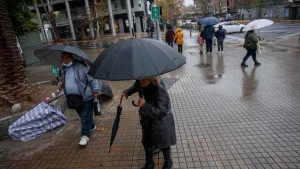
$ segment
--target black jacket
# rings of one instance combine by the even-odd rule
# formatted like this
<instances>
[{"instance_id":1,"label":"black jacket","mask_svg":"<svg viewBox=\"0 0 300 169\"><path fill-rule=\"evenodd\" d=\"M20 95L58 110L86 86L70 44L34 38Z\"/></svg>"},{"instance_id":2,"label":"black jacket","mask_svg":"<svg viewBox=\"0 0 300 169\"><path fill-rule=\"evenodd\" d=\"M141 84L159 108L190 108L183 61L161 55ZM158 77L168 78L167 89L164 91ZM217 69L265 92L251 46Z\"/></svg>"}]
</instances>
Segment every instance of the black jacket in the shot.
<instances>
[{"instance_id":1,"label":"black jacket","mask_svg":"<svg viewBox=\"0 0 300 169\"><path fill-rule=\"evenodd\" d=\"M154 147L161 148L166 148L176 144L175 125L173 115L171 111L171 105L169 96L164 86L160 85L154 85L151 83L148 87L144 88L139 87L139 80L133 86L125 91L124 92L129 96L137 92L145 97L146 102L144 106L140 108L139 113L142 117L141 123L144 131L148 131L151 136L151 141Z\"/></svg>"}]
</instances>

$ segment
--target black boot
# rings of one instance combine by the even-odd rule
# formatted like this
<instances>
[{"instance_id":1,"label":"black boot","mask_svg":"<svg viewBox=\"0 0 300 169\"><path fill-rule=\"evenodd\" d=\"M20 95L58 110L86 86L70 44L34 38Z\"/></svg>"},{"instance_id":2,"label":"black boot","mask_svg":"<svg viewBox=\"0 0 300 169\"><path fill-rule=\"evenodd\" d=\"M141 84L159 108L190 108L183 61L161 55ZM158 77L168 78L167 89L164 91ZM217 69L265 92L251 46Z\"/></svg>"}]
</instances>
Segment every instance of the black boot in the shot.
<instances>
[{"instance_id":1,"label":"black boot","mask_svg":"<svg viewBox=\"0 0 300 169\"><path fill-rule=\"evenodd\" d=\"M172 163L173 165L172 160L169 161L165 161L162 169L171 169L172 167Z\"/></svg>"},{"instance_id":2,"label":"black boot","mask_svg":"<svg viewBox=\"0 0 300 169\"><path fill-rule=\"evenodd\" d=\"M243 67L247 67L249 66L244 63L246 62L242 62L241 65Z\"/></svg>"},{"instance_id":3,"label":"black boot","mask_svg":"<svg viewBox=\"0 0 300 169\"><path fill-rule=\"evenodd\" d=\"M255 66L260 66L262 64L256 61L254 65Z\"/></svg>"},{"instance_id":4,"label":"black boot","mask_svg":"<svg viewBox=\"0 0 300 169\"><path fill-rule=\"evenodd\" d=\"M151 165L147 164L146 163L145 167L141 168L142 169L154 169L155 165L153 162Z\"/></svg>"}]
</instances>

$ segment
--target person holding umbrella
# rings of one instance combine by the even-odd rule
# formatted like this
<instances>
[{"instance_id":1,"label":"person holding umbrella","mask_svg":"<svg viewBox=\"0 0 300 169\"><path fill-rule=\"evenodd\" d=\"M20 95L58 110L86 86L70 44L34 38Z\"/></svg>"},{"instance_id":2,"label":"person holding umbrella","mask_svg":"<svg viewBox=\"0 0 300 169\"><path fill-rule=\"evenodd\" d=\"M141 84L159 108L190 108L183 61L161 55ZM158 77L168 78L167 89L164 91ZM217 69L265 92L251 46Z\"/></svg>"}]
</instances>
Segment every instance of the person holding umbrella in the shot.
<instances>
[{"instance_id":1,"label":"person holding umbrella","mask_svg":"<svg viewBox=\"0 0 300 169\"><path fill-rule=\"evenodd\" d=\"M243 60L241 64L242 67L248 67L248 65L246 65L246 61L251 55L254 62L254 65L257 66L258 66L262 64L258 62L256 57L257 49L258 42L260 38L257 36L254 30L249 30L246 34L245 38L244 47L247 51L247 53Z\"/></svg>"},{"instance_id":2,"label":"person holding umbrella","mask_svg":"<svg viewBox=\"0 0 300 169\"><path fill-rule=\"evenodd\" d=\"M99 83L88 74L89 67L83 62L81 62L73 58L71 53L66 52L62 52L61 57L63 65L62 68L62 82L58 82L58 87L63 89L67 99L67 104L69 109L75 109L79 115L81 120L81 139L79 143L80 146L84 146L88 144L89 138L89 134L96 129L93 117L93 99L98 97L100 90Z\"/></svg>"},{"instance_id":3,"label":"person holding umbrella","mask_svg":"<svg viewBox=\"0 0 300 169\"><path fill-rule=\"evenodd\" d=\"M173 115L171 111L171 105L169 96L167 91L164 86L160 84L158 77L151 77L137 80L133 86L123 92L123 96L127 97L137 92L139 93L140 97L138 103L140 108L139 110L140 122L142 126L143 135L142 142L144 147L146 158L146 163L144 169L154 169L153 154L153 147L161 149L163 153L164 157L164 162L163 169L171 169L172 165L172 160L170 154L170 146L175 145L176 143L175 125Z\"/></svg>"},{"instance_id":4,"label":"person holding umbrella","mask_svg":"<svg viewBox=\"0 0 300 169\"><path fill-rule=\"evenodd\" d=\"M215 33L215 30L212 25L206 25L204 28L204 34L206 45L206 52L207 54L211 54L212 52L213 37Z\"/></svg>"}]
</instances>

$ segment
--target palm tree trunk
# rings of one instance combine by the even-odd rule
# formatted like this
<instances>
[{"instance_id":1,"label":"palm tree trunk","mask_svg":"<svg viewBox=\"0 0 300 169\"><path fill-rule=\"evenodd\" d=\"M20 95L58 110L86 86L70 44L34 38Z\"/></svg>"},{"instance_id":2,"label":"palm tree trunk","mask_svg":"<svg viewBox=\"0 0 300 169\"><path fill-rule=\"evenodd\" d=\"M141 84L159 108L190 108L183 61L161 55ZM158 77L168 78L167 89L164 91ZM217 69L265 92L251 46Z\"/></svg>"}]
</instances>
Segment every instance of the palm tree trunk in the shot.
<instances>
[{"instance_id":1,"label":"palm tree trunk","mask_svg":"<svg viewBox=\"0 0 300 169\"><path fill-rule=\"evenodd\" d=\"M11 103L20 103L22 98L24 101L24 96L28 96L31 92L30 83L24 69L20 55L17 47L16 36L13 30L10 22L5 0L0 0L0 54L1 52L0 59L0 100Z\"/></svg>"}]
</instances>

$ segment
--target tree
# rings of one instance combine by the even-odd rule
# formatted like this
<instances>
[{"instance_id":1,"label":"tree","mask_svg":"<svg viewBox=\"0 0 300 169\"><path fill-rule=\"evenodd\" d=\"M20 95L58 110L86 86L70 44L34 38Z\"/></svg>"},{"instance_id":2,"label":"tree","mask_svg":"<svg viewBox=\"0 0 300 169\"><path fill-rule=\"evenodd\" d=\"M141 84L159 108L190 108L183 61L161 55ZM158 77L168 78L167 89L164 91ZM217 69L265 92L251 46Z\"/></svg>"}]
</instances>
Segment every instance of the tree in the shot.
<instances>
[{"instance_id":1,"label":"tree","mask_svg":"<svg viewBox=\"0 0 300 169\"><path fill-rule=\"evenodd\" d=\"M52 0L50 0L50 3L49 1L50 4L46 4L50 6L50 10L47 10L46 6L45 5L44 0L40 0L41 3L46 13L46 15L52 26L54 34L55 40L58 44L58 42L62 42L61 41L58 29L57 30L56 22L55 18L56 16L54 12Z\"/></svg>"},{"instance_id":2,"label":"tree","mask_svg":"<svg viewBox=\"0 0 300 169\"><path fill-rule=\"evenodd\" d=\"M210 13L211 1L209 0L194 0L194 4L196 4L196 9L200 11L201 14L205 16L206 15Z\"/></svg>"},{"instance_id":3,"label":"tree","mask_svg":"<svg viewBox=\"0 0 300 169\"><path fill-rule=\"evenodd\" d=\"M162 9L162 19L170 22L173 18L174 20L176 16L182 15L183 9L183 0L158 0L157 2L157 6L160 6Z\"/></svg>"},{"instance_id":4,"label":"tree","mask_svg":"<svg viewBox=\"0 0 300 169\"><path fill-rule=\"evenodd\" d=\"M20 36L33 31L39 30L39 25L31 20L32 18L36 18L36 17L35 13L31 12L29 8L27 7L32 6L34 6L34 0L9 0L7 1L6 2L7 8L9 15L10 20L12 24L13 29L17 36Z\"/></svg>"},{"instance_id":5,"label":"tree","mask_svg":"<svg viewBox=\"0 0 300 169\"><path fill-rule=\"evenodd\" d=\"M104 29L106 23L110 22L109 21L107 9L106 0L94 0L94 7L93 11L91 11L92 16L92 20L94 24L95 26L96 24L96 36L97 38L100 37L99 30Z\"/></svg>"},{"instance_id":6,"label":"tree","mask_svg":"<svg viewBox=\"0 0 300 169\"><path fill-rule=\"evenodd\" d=\"M31 89L30 84L25 72L16 42L16 36L12 27L10 23L9 15L5 0L0 0L0 54L1 52L0 61L0 102L15 103L19 102L31 93Z\"/></svg>"}]
</instances>

